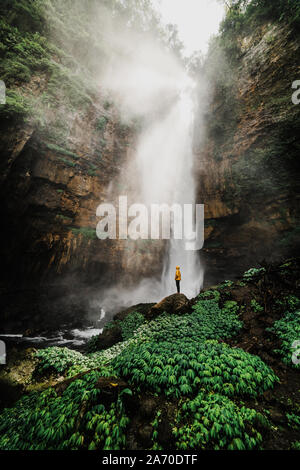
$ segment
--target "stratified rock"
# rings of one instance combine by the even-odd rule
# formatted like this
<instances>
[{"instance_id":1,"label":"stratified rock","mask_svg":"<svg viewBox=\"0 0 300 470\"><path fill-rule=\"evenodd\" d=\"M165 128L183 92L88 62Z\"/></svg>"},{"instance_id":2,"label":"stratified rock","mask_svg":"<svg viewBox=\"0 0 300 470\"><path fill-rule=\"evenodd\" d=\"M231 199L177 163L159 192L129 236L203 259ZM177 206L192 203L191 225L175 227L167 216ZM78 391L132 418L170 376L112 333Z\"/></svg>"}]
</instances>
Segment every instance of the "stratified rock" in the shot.
<instances>
[{"instance_id":1,"label":"stratified rock","mask_svg":"<svg viewBox=\"0 0 300 470\"><path fill-rule=\"evenodd\" d=\"M165 298L160 302L153 306L149 311L146 318L154 318L161 314L165 312L171 314L182 314L187 312L189 308L190 302L184 294L175 294Z\"/></svg>"}]
</instances>

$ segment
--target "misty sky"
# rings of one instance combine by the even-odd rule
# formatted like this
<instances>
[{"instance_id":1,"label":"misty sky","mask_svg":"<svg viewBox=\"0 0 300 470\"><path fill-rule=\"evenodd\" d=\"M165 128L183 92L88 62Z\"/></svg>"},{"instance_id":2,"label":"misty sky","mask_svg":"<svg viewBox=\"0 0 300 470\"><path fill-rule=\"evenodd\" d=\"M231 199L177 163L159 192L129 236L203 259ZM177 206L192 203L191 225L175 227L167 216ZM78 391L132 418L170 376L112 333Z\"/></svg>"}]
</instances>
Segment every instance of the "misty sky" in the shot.
<instances>
[{"instance_id":1,"label":"misty sky","mask_svg":"<svg viewBox=\"0 0 300 470\"><path fill-rule=\"evenodd\" d=\"M224 14L224 7L216 0L153 0L153 3L160 12L165 23L173 23L178 25L180 35L180 39L184 42L187 55L191 54L195 50L200 50L205 53L208 47L208 41L210 37L218 32L220 22Z\"/></svg>"}]
</instances>

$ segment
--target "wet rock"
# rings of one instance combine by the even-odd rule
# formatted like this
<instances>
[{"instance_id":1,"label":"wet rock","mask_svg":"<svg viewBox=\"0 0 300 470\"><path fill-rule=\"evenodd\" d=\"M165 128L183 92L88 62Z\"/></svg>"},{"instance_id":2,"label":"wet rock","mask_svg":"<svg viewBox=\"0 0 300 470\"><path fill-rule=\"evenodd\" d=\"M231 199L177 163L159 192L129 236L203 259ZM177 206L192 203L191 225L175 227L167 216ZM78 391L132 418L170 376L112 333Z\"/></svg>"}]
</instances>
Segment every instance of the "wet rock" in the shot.
<instances>
[{"instance_id":1,"label":"wet rock","mask_svg":"<svg viewBox=\"0 0 300 470\"><path fill-rule=\"evenodd\" d=\"M163 447L164 448L170 448L174 439L174 438L171 425L167 419L164 419L159 423L158 428L158 441Z\"/></svg>"},{"instance_id":2,"label":"wet rock","mask_svg":"<svg viewBox=\"0 0 300 470\"><path fill-rule=\"evenodd\" d=\"M189 310L190 302L184 294L175 294L165 298L160 302L153 306L149 311L146 318L154 318L161 314L165 312L171 314L181 314L185 313Z\"/></svg>"},{"instance_id":3,"label":"wet rock","mask_svg":"<svg viewBox=\"0 0 300 470\"><path fill-rule=\"evenodd\" d=\"M270 413L270 417L272 421L276 424L281 424L285 423L285 414L280 411L274 408L270 408L272 409L269 409Z\"/></svg>"},{"instance_id":4,"label":"wet rock","mask_svg":"<svg viewBox=\"0 0 300 470\"><path fill-rule=\"evenodd\" d=\"M155 399L150 397L146 397L140 400L140 412L141 416L149 418L152 418L154 415L156 408L157 404Z\"/></svg>"},{"instance_id":5,"label":"wet rock","mask_svg":"<svg viewBox=\"0 0 300 470\"><path fill-rule=\"evenodd\" d=\"M109 405L117 400L119 393L123 390L128 387L127 383L121 379L118 379L114 377L100 377L96 384L95 383L95 388L101 390L100 401L105 404Z\"/></svg>"},{"instance_id":6,"label":"wet rock","mask_svg":"<svg viewBox=\"0 0 300 470\"><path fill-rule=\"evenodd\" d=\"M148 313L149 309L153 307L156 304L152 303L141 303L124 310L121 311L114 316L114 320L117 321L122 321L130 314L134 312L138 312L144 315Z\"/></svg>"},{"instance_id":7,"label":"wet rock","mask_svg":"<svg viewBox=\"0 0 300 470\"><path fill-rule=\"evenodd\" d=\"M97 342L97 350L101 351L107 349L120 342L123 340L122 336L122 332L120 327L116 325L116 326L113 327L105 330L104 331L101 335L99 335Z\"/></svg>"},{"instance_id":8,"label":"wet rock","mask_svg":"<svg viewBox=\"0 0 300 470\"><path fill-rule=\"evenodd\" d=\"M152 446L152 438L153 430L152 426L148 425L143 425L137 429L137 437L140 442L146 447L144 448L148 448Z\"/></svg>"}]
</instances>

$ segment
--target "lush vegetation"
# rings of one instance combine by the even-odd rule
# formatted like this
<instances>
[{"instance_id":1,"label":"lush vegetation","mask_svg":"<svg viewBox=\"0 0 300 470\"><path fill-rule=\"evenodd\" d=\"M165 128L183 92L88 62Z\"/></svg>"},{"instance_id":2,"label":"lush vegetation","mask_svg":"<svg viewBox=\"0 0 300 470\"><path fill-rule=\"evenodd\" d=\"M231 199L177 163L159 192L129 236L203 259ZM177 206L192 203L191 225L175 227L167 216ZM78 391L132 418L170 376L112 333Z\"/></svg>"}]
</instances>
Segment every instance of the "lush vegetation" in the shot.
<instances>
[{"instance_id":1,"label":"lush vegetation","mask_svg":"<svg viewBox=\"0 0 300 470\"><path fill-rule=\"evenodd\" d=\"M260 447L262 442L262 436L256 428L257 423L264 427L268 427L268 423L265 417L253 409L249 409L243 406L240 408L235 403L225 396L215 393L209 393L202 391L192 400L184 401L181 405L176 420L176 424L173 431L175 435L177 443L177 448L184 450L192 449L235 450L251 450Z\"/></svg>"},{"instance_id":2,"label":"lush vegetation","mask_svg":"<svg viewBox=\"0 0 300 470\"><path fill-rule=\"evenodd\" d=\"M62 375L68 372L71 375L75 375L75 373L87 370L101 367L105 361L101 355L86 356L79 352L66 348L53 347L42 350L40 350L36 353L36 357L40 360L36 369L38 374L53 373ZM107 376L106 372L106 368L103 373ZM110 369L108 373L112 373Z\"/></svg>"},{"instance_id":3,"label":"lush vegetation","mask_svg":"<svg viewBox=\"0 0 300 470\"><path fill-rule=\"evenodd\" d=\"M133 416L139 413L139 419L146 420L147 411L143 409L149 399L157 403L146 427L149 431L148 449L158 450L165 448L161 441L165 420L170 427L170 446L179 450L202 449L250 450L263 448L266 438L277 430L272 417L273 410L265 404L261 408L260 400L265 391L281 386L275 372L259 357L224 342L229 341L233 344L243 334L249 334L242 324L240 316L250 310L261 323L264 294L260 294L257 286L269 279L272 287L275 278L281 286L281 276L290 276L296 265L291 261L281 265L273 279L270 267L248 270L243 282L226 281L215 288L201 293L194 301L189 312L182 315L162 314L150 321L138 311L133 311L122 320L114 321L107 325L106 329L118 327L122 333L122 341L105 350L97 351L96 337L89 346L91 352L85 354L65 348L53 347L36 352L37 362L30 393L17 402L12 408L4 410L0 418L0 449L128 449L128 437L135 433ZM299 299L288 290L273 299L272 308L275 318L283 317L274 323L272 330L282 340L282 358L292 368L290 344L299 333ZM285 401L280 395L280 407L284 404L286 412L283 418L287 432L291 434L291 446L297 449L297 434L299 427L299 406L295 395ZM239 288L253 293L244 306L232 299ZM109 396L103 383L112 387ZM41 392L47 385L48 380L49 388ZM276 366L281 367L278 360Z\"/></svg>"},{"instance_id":4,"label":"lush vegetation","mask_svg":"<svg viewBox=\"0 0 300 470\"><path fill-rule=\"evenodd\" d=\"M299 361L299 353L296 352L300 350L300 344L299 340L300 336L300 310L296 310L298 311L288 313L281 319L275 322L273 327L268 330L273 332L280 338L281 342L281 346L279 350L275 350L282 356L282 361L289 365L300 369L300 364L295 364L292 360L294 354Z\"/></svg>"},{"instance_id":5,"label":"lush vegetation","mask_svg":"<svg viewBox=\"0 0 300 470\"><path fill-rule=\"evenodd\" d=\"M192 395L199 387L203 386L209 391L221 393L227 396L240 395L256 396L274 385L277 379L272 370L258 358L238 349L232 349L228 345L214 341L197 342L193 340L170 339L166 336L165 340L158 343L154 340L128 347L112 362L117 373L136 386L149 389L155 392L178 397L182 395Z\"/></svg>"},{"instance_id":6,"label":"lush vegetation","mask_svg":"<svg viewBox=\"0 0 300 470\"><path fill-rule=\"evenodd\" d=\"M101 390L94 387L103 373L97 371L92 371L70 384L61 396L53 388L39 394L34 393L21 399L13 410L5 410L0 417L0 449L5 450L54 450L103 449L118 450L125 446L125 431L129 421L125 414L121 397L109 406L105 407L101 402Z\"/></svg>"}]
</instances>

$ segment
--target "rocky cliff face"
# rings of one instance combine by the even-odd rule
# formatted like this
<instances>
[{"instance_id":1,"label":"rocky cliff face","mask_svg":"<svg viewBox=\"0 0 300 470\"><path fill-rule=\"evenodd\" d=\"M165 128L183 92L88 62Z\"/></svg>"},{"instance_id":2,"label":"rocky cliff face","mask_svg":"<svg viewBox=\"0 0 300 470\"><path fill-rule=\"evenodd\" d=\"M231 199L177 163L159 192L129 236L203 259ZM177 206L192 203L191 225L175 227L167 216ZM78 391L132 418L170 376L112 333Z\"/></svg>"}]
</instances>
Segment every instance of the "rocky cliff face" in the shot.
<instances>
[{"instance_id":1,"label":"rocky cliff face","mask_svg":"<svg viewBox=\"0 0 300 470\"><path fill-rule=\"evenodd\" d=\"M24 302L28 302L28 309L39 312L40 308L55 309L53 302L49 305L49 297L57 298L58 305L68 292L74 296L74 288L82 288L87 280L89 285L108 283L117 278L122 268L122 258L125 246L113 240L101 241L96 238L96 208L103 202L110 202L114 192L118 193L118 179L134 145L134 131L123 125L117 112L112 106L108 107L101 97L85 109L79 109L66 116L68 134L63 141L55 142L52 136L45 135L40 126L31 120L1 119L2 132L0 140L2 216L1 247L2 266L3 304L5 316L10 319L14 310L24 312ZM38 77L33 77L27 88L36 87L38 98L45 88ZM75 314L73 301L70 316ZM83 304L79 302L79 310L84 310ZM20 91L26 96L27 87ZM45 289L41 296L41 285ZM9 293L18 291L15 295ZM65 305L61 310L67 310Z\"/></svg>"},{"instance_id":2,"label":"rocky cliff face","mask_svg":"<svg viewBox=\"0 0 300 470\"><path fill-rule=\"evenodd\" d=\"M18 14L3 26L0 73L8 85L7 106L0 108L1 195L2 201L1 259L2 312L6 321L21 316L25 324L31 317L39 325L41 314L54 320L53 311L78 319L85 310L92 287L102 287L127 276L126 283L161 272L162 246L152 247L142 240L139 245L117 241L101 241L96 238L96 209L100 203L113 201L129 188L134 188L135 181L127 181L126 170L131 163L135 148L136 132L134 125L124 125L116 107L98 84L79 70L78 58L50 44L49 40L32 30L32 16L27 23L18 21ZM291 83L300 77L296 59L299 54L299 35L291 28L284 25L265 24L237 38L239 53L237 61L233 64L224 59L225 53L219 45L218 52L212 51L207 59L206 72L209 79L211 98L203 120L207 124L205 138L196 148L196 176L199 183L197 201L206 205L206 243L201 255L206 267L206 284L234 276L265 258L269 260L291 255L296 251L299 232L297 209L298 129L300 124L299 109L291 101Z\"/></svg>"},{"instance_id":3,"label":"rocky cliff face","mask_svg":"<svg viewBox=\"0 0 300 470\"><path fill-rule=\"evenodd\" d=\"M297 188L299 184L299 136L300 108L292 103L292 84L299 76L299 69L296 59L299 55L299 37L289 26L266 24L257 28L248 36L239 36L239 55L236 64L224 63L225 52L220 47L217 55L213 50L207 62L207 72L214 85L207 113L207 128L203 146L197 150L198 202L206 203L206 241L202 257L207 265L207 283L237 274L251 264L255 264L265 259L270 261L296 253L299 237L299 220ZM218 67L210 68L215 56L218 60Z\"/></svg>"},{"instance_id":4,"label":"rocky cliff face","mask_svg":"<svg viewBox=\"0 0 300 470\"><path fill-rule=\"evenodd\" d=\"M118 176L123 163L127 158L132 142L132 134L121 129L113 112L104 112L101 103L96 103L84 113L75 116L70 126L70 134L64 148L43 139L37 128L8 126L1 139L2 164L4 172L2 183L2 209L6 217L8 233L3 233L2 249L7 268L13 278L18 281L32 279L40 280L66 273L80 271L83 277L100 276L108 262L116 273L119 259L116 255L116 247L112 242L107 247L103 241L100 246L96 238L95 229L97 224L96 207L105 200L109 184ZM97 130L97 115L108 117L104 130Z\"/></svg>"}]
</instances>

